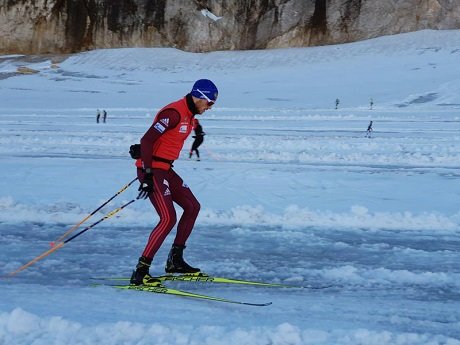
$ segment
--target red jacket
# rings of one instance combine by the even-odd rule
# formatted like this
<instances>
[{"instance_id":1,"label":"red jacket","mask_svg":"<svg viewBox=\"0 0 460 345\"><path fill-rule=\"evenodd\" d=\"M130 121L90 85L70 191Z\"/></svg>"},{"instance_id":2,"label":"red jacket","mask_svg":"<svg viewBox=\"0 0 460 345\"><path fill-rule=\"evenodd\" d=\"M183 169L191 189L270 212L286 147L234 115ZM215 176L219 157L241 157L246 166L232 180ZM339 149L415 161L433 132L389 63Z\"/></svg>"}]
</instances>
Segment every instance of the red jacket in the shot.
<instances>
[{"instance_id":1,"label":"red jacket","mask_svg":"<svg viewBox=\"0 0 460 345\"><path fill-rule=\"evenodd\" d=\"M158 112L153 122L156 129L162 133L153 143L152 156L172 161L178 158L185 141L193 129L193 115L189 108L185 97L177 101L167 105ZM163 119L158 120L160 114L166 109L171 109L176 110L180 117L179 122L174 128L168 128L168 124L163 123ZM168 163L153 160L151 168L158 168L169 169ZM136 166L141 168L144 167L142 162L140 159L136 161Z\"/></svg>"}]
</instances>

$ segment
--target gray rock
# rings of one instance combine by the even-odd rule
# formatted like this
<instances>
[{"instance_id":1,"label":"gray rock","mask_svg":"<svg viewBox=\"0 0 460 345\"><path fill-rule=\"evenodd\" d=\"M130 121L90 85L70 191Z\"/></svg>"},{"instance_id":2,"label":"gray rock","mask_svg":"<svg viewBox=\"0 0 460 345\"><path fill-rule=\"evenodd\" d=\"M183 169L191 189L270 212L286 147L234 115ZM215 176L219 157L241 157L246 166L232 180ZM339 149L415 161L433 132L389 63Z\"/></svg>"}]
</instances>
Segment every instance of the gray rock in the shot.
<instances>
[{"instance_id":1,"label":"gray rock","mask_svg":"<svg viewBox=\"0 0 460 345\"><path fill-rule=\"evenodd\" d=\"M136 47L173 47L189 51L202 52L215 50L256 49L309 46L350 42L379 36L426 29L460 29L460 1L452 0L155 0L0 0L0 53L42 54L47 53L70 53L99 48Z\"/></svg>"}]
</instances>

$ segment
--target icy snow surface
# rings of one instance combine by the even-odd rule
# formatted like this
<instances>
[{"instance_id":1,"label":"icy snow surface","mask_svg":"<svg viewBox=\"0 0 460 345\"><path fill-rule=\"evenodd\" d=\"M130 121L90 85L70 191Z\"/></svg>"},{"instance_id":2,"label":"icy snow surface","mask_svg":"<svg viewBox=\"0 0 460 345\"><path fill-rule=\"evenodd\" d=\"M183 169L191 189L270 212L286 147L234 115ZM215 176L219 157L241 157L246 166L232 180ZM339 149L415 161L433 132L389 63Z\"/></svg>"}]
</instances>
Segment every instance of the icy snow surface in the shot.
<instances>
[{"instance_id":1,"label":"icy snow surface","mask_svg":"<svg viewBox=\"0 0 460 345\"><path fill-rule=\"evenodd\" d=\"M192 139L188 140L175 167L203 205L186 251L186 260L214 275L303 286L331 286L320 290L296 288L290 289L182 283L168 283L180 289L249 302L274 302L269 307L250 307L91 286L91 276L129 276L158 218L148 201L138 201L13 278L0 280L0 345L61 344L249 344L253 345L344 344L401 344L460 345L460 213L459 206L460 130L460 31L423 31L350 44L311 48L194 54L171 49L124 49L100 50L72 55L53 69L48 57L0 56L0 276L9 273L48 249L50 243L90 213L136 176L128 154L129 146L139 140L160 107L185 95L197 78L211 78L221 90L216 106L200 118L206 134L200 162L186 158ZM89 225L136 196L137 183L82 225ZM173 237L169 236L154 261L151 272L160 275ZM108 111L108 123L95 124L96 108ZM15 75L18 66L26 66L40 71L33 75ZM374 131L370 139L364 136L371 119ZM341 101L334 110L336 97Z\"/></svg>"}]
</instances>

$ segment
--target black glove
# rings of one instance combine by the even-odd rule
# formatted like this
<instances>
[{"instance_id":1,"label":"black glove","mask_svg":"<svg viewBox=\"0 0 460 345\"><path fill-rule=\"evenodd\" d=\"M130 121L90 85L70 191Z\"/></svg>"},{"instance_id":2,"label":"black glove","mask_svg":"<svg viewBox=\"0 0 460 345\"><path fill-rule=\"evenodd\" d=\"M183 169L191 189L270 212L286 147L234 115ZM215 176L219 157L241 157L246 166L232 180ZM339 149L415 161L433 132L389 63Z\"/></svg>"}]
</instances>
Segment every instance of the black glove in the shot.
<instances>
[{"instance_id":1,"label":"black glove","mask_svg":"<svg viewBox=\"0 0 460 345\"><path fill-rule=\"evenodd\" d=\"M137 197L137 199L147 199L150 193L154 190L153 179L153 174L151 173L145 173L142 181L138 189L139 193Z\"/></svg>"},{"instance_id":2,"label":"black glove","mask_svg":"<svg viewBox=\"0 0 460 345\"><path fill-rule=\"evenodd\" d=\"M129 151L131 158L136 159L142 158L141 157L141 145L139 144L135 144L130 146L130 150Z\"/></svg>"}]
</instances>

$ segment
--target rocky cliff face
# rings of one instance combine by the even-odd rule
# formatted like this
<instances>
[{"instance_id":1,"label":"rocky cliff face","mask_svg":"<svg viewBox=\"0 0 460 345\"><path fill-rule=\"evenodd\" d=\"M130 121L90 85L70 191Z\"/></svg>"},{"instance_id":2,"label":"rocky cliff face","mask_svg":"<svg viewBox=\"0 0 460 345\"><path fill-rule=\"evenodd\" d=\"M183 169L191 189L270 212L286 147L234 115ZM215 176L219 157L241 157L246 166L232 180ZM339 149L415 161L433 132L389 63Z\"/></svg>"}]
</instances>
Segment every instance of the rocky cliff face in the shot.
<instances>
[{"instance_id":1,"label":"rocky cliff face","mask_svg":"<svg viewBox=\"0 0 460 345\"><path fill-rule=\"evenodd\" d=\"M132 47L173 47L190 51L203 51L237 49L256 49L318 45L348 42L390 34L426 29L460 29L460 1L456 0L0 0L0 54L15 53L31 54L48 53L68 53L97 48Z\"/></svg>"}]
</instances>

